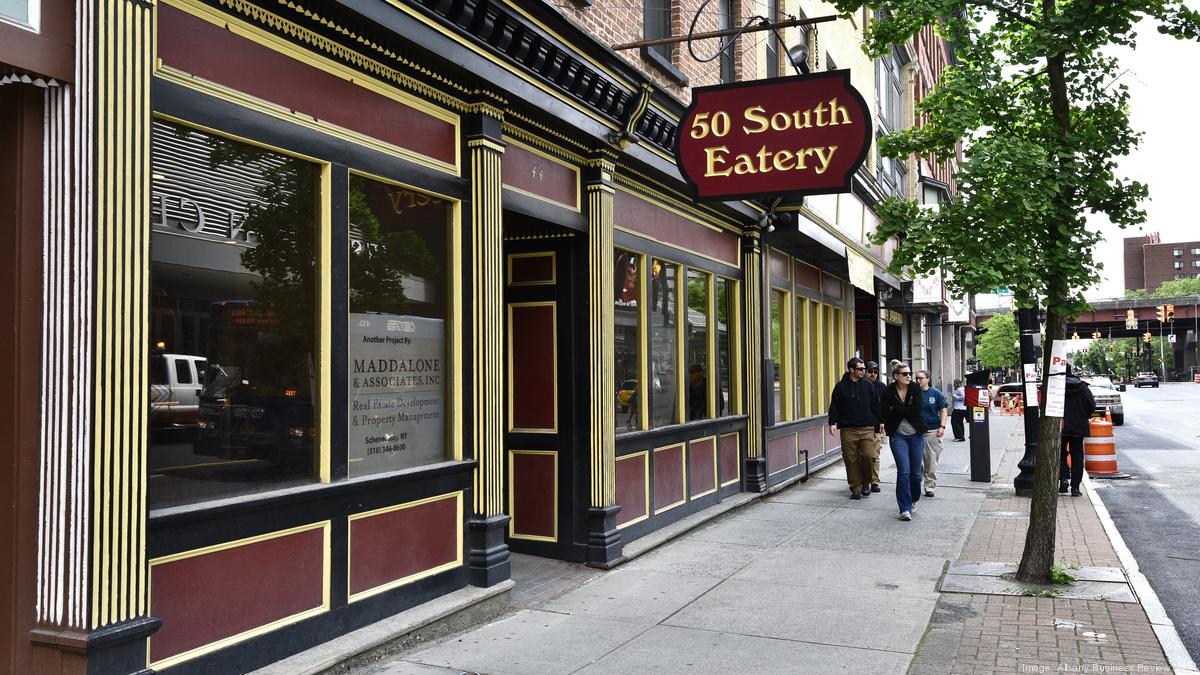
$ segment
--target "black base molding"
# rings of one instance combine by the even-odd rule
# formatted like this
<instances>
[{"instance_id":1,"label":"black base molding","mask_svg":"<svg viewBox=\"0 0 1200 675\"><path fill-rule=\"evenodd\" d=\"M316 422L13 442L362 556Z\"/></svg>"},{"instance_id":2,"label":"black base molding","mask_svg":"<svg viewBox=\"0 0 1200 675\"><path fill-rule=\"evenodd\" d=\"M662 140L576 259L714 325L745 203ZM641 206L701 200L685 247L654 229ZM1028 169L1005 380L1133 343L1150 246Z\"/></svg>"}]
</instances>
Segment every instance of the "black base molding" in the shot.
<instances>
[{"instance_id":1,"label":"black base molding","mask_svg":"<svg viewBox=\"0 0 1200 675\"><path fill-rule=\"evenodd\" d=\"M154 672L146 668L146 641L161 625L161 620L153 617L139 617L88 632L54 627L39 627L30 631L30 641L37 649L49 649L80 656L86 659L86 673L130 673L138 675L149 675Z\"/></svg>"},{"instance_id":2,"label":"black base molding","mask_svg":"<svg viewBox=\"0 0 1200 675\"><path fill-rule=\"evenodd\" d=\"M510 550L505 541L505 531L510 518L507 514L487 517L473 516L468 520L468 556L467 565L470 583L475 586L490 587L507 580L511 578Z\"/></svg>"},{"instance_id":3,"label":"black base molding","mask_svg":"<svg viewBox=\"0 0 1200 675\"><path fill-rule=\"evenodd\" d=\"M621 507L617 505L603 507L593 507L588 510L588 547L587 565L604 569L610 568L620 563L623 559L622 537L616 527L616 516Z\"/></svg>"},{"instance_id":4,"label":"black base molding","mask_svg":"<svg viewBox=\"0 0 1200 675\"><path fill-rule=\"evenodd\" d=\"M747 458L745 462L745 491L753 493L761 493L767 490L768 486L767 467L766 459L761 457L756 458Z\"/></svg>"}]
</instances>

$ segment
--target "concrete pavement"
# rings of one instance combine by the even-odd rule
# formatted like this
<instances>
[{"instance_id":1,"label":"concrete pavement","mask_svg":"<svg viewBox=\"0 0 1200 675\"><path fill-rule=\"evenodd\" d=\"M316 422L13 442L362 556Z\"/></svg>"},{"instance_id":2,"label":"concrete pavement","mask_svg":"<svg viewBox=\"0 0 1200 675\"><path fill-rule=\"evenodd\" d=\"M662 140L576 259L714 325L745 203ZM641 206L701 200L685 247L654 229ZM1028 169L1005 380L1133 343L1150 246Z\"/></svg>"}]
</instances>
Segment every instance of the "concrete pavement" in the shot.
<instances>
[{"instance_id":1,"label":"concrete pavement","mask_svg":"<svg viewBox=\"0 0 1200 675\"><path fill-rule=\"evenodd\" d=\"M1029 502L1012 497L1011 481L1023 444L1018 418L993 418L993 483L970 483L966 443L947 443L940 470L937 496L920 500L912 522L899 522L894 494L894 467L885 448L884 491L860 502L850 500L840 464L796 486L734 511L610 572L582 575L558 574L550 591L527 593L524 607L498 620L355 671L374 674L495 673L707 673L954 672L1155 671L1169 666L1142 605L1091 600L939 592L945 568L953 561L1006 562L1019 560ZM1121 565L1090 498L1060 499L1060 560L1067 564Z\"/></svg>"}]
</instances>

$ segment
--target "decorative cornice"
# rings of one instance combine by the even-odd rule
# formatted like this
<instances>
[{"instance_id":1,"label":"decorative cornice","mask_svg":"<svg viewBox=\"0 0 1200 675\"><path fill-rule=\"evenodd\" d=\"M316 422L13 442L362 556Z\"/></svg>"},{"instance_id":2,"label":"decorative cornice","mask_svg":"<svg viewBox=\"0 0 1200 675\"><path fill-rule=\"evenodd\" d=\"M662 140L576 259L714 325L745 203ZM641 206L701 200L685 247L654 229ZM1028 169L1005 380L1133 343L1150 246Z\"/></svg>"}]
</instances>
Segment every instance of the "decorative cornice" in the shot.
<instances>
[{"instance_id":1,"label":"decorative cornice","mask_svg":"<svg viewBox=\"0 0 1200 675\"><path fill-rule=\"evenodd\" d=\"M582 156L554 143L511 123L508 119L503 122L503 134L525 143L576 166L582 166L586 161ZM510 112L509 117L517 116Z\"/></svg>"}]
</instances>

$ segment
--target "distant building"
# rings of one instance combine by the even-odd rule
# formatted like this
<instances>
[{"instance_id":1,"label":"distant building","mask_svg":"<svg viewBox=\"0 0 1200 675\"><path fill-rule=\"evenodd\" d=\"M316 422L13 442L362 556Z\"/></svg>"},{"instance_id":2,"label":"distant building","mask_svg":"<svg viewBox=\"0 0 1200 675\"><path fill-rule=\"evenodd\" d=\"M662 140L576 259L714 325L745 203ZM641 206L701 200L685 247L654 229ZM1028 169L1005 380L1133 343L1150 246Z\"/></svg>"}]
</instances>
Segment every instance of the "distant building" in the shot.
<instances>
[{"instance_id":1,"label":"distant building","mask_svg":"<svg viewBox=\"0 0 1200 675\"><path fill-rule=\"evenodd\" d=\"M1158 232L1142 236L1124 238L1125 290L1134 290L1144 288L1151 293L1164 282L1177 279L1190 278L1200 278L1200 241L1178 242L1161 242Z\"/></svg>"}]
</instances>

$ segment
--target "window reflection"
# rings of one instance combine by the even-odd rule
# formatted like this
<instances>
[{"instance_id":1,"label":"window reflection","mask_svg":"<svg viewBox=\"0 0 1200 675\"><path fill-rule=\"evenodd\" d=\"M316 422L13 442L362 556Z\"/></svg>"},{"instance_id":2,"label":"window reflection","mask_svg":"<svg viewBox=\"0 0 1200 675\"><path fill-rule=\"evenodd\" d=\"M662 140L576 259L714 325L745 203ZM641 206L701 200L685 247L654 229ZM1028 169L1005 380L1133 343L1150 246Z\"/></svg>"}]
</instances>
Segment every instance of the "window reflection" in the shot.
<instances>
[{"instance_id":1,"label":"window reflection","mask_svg":"<svg viewBox=\"0 0 1200 675\"><path fill-rule=\"evenodd\" d=\"M734 414L735 410L731 398L731 373L732 365L731 344L734 318L733 313L733 295L734 283L719 277L716 282L716 301L717 315L716 320L717 338L718 376L717 416Z\"/></svg>"},{"instance_id":2,"label":"window reflection","mask_svg":"<svg viewBox=\"0 0 1200 675\"><path fill-rule=\"evenodd\" d=\"M654 258L651 269L650 328L650 377L651 427L659 427L677 423L680 419L678 388L679 381L678 352L678 277L679 269L678 265Z\"/></svg>"},{"instance_id":3,"label":"window reflection","mask_svg":"<svg viewBox=\"0 0 1200 675\"><path fill-rule=\"evenodd\" d=\"M314 474L316 365L314 359L317 276L314 242L318 219L317 168L307 162L159 120L153 126L150 293L149 503L156 508L257 491L310 480Z\"/></svg>"},{"instance_id":4,"label":"window reflection","mask_svg":"<svg viewBox=\"0 0 1200 675\"><path fill-rule=\"evenodd\" d=\"M783 300L783 294L778 291L772 290L770 294L771 334L771 357L773 364L773 377L772 381L773 401L773 422L778 423L784 419L782 412L781 379L781 372L783 368L781 343L782 337L782 319L781 312Z\"/></svg>"},{"instance_id":5,"label":"window reflection","mask_svg":"<svg viewBox=\"0 0 1200 675\"><path fill-rule=\"evenodd\" d=\"M640 275L641 257L634 253L617 251L615 255L614 284L614 357L616 392L616 409L615 420L617 432L640 429L639 410L639 378L640 356L639 321Z\"/></svg>"},{"instance_id":6,"label":"window reflection","mask_svg":"<svg viewBox=\"0 0 1200 675\"><path fill-rule=\"evenodd\" d=\"M708 393L709 385L709 355L708 340L710 331L708 309L709 294L708 289L709 275L691 269L687 273L687 287L688 309L685 327L688 371L687 380L687 420L705 419L709 417Z\"/></svg>"},{"instance_id":7,"label":"window reflection","mask_svg":"<svg viewBox=\"0 0 1200 675\"><path fill-rule=\"evenodd\" d=\"M451 211L446 201L418 191L351 174L349 184L349 293L348 398L348 476L352 477L433 463L446 459L445 394L445 354L447 229Z\"/></svg>"}]
</instances>

